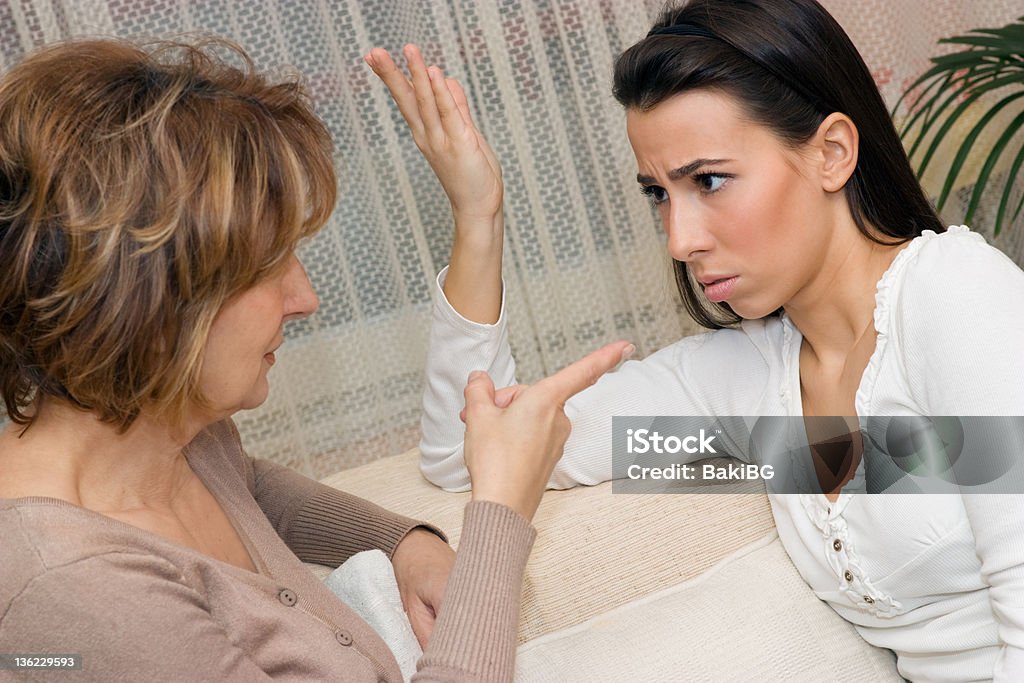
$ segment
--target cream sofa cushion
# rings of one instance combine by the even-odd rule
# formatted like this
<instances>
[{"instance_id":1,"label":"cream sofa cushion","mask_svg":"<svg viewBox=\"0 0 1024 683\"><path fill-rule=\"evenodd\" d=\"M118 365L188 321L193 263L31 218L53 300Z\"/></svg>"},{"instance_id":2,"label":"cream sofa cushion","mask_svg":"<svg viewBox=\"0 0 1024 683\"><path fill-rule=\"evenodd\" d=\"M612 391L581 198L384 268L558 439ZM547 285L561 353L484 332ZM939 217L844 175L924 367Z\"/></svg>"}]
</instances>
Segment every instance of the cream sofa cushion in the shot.
<instances>
[{"instance_id":1,"label":"cream sofa cushion","mask_svg":"<svg viewBox=\"0 0 1024 683\"><path fill-rule=\"evenodd\" d=\"M696 578L637 599L575 626L545 635L519 646L515 673L518 681L541 682L703 681L871 682L900 681L892 652L870 646L826 604L818 600L794 568L774 532L741 549Z\"/></svg>"},{"instance_id":2,"label":"cream sofa cushion","mask_svg":"<svg viewBox=\"0 0 1024 683\"><path fill-rule=\"evenodd\" d=\"M865 644L853 627L813 595L780 546L765 493L632 495L613 494L611 482L595 486L547 492L533 522L539 532L526 569L519 636L518 677L528 681L780 680L811 681L899 681L892 653ZM412 451L330 476L323 481L400 513L432 522L447 532L453 546L457 547L467 493L446 493L423 479L418 470L418 452Z\"/></svg>"},{"instance_id":3,"label":"cream sofa cushion","mask_svg":"<svg viewBox=\"0 0 1024 683\"><path fill-rule=\"evenodd\" d=\"M596 486L547 492L533 521L538 533L526 570L519 636L520 643L578 623L620 605L699 575L731 552L772 532L774 527L767 498L763 493L731 494L612 495L610 482ZM453 547L457 547L464 505L469 501L470 493L449 494L428 483L418 471L418 452L412 451L338 473L323 480L326 484L356 494L393 511L434 523L448 534Z\"/></svg>"}]
</instances>

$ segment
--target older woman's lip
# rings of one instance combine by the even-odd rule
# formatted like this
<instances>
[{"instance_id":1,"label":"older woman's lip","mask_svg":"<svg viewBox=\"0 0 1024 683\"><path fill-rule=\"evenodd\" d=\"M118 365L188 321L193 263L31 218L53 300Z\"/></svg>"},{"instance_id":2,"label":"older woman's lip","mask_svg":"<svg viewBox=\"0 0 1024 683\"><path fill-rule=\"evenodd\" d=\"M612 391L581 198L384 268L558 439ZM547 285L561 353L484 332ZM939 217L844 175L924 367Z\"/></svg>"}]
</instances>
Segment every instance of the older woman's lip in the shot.
<instances>
[{"instance_id":1,"label":"older woman's lip","mask_svg":"<svg viewBox=\"0 0 1024 683\"><path fill-rule=\"evenodd\" d=\"M268 363L271 367L276 361L276 355L272 352L265 354L264 358Z\"/></svg>"}]
</instances>

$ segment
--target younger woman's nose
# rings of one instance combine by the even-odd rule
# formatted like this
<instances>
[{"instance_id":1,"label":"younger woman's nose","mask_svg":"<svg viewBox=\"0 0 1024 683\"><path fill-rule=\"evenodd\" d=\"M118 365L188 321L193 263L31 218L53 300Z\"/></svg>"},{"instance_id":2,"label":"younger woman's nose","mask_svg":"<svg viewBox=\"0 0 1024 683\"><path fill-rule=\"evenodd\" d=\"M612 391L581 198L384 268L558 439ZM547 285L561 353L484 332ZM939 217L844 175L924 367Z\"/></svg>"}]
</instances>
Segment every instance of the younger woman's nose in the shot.
<instances>
[{"instance_id":1,"label":"younger woman's nose","mask_svg":"<svg viewBox=\"0 0 1024 683\"><path fill-rule=\"evenodd\" d=\"M664 228L667 234L667 250L670 256L677 261L686 262L692 261L711 249L714 241L712 236L704 226L699 216L686 212L680 204L675 204L671 208L669 213L663 214Z\"/></svg>"}]
</instances>

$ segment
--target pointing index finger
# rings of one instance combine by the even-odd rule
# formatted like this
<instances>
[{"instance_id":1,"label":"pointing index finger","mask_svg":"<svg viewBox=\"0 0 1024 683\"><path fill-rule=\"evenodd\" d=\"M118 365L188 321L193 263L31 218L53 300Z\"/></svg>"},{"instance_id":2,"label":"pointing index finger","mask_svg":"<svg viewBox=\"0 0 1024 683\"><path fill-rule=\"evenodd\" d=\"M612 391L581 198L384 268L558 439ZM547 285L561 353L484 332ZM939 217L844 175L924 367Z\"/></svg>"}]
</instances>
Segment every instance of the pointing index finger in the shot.
<instances>
[{"instance_id":1,"label":"pointing index finger","mask_svg":"<svg viewBox=\"0 0 1024 683\"><path fill-rule=\"evenodd\" d=\"M619 341L608 344L567 366L558 372L538 382L534 387L541 387L562 404L574 395L597 382L600 377L631 355L635 350L635 346L627 341Z\"/></svg>"}]
</instances>

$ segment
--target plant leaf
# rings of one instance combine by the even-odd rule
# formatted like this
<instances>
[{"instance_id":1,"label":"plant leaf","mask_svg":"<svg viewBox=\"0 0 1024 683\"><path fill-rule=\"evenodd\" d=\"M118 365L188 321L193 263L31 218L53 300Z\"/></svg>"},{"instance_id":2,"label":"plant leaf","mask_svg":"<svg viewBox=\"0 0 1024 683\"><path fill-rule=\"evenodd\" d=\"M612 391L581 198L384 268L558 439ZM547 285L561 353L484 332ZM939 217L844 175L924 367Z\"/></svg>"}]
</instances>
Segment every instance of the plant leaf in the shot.
<instances>
[{"instance_id":1,"label":"plant leaf","mask_svg":"<svg viewBox=\"0 0 1024 683\"><path fill-rule=\"evenodd\" d=\"M913 157L920 145L924 140L932 127L941 117L943 113L954 101L960 97L968 86L978 84L975 80L971 84L961 83L952 89L948 88L950 84L966 81L970 74L965 74L955 79L949 80L929 102L925 110L914 115L904 128L901 136L906 137L907 132L914 123L920 118L919 114L923 115L922 123L916 139L907 155ZM946 98L933 113L932 108L936 99L945 94ZM977 80L984 80L985 76Z\"/></svg>"},{"instance_id":2,"label":"plant leaf","mask_svg":"<svg viewBox=\"0 0 1024 683\"><path fill-rule=\"evenodd\" d=\"M1020 53L1020 46L1014 44L1014 41L1000 37L996 37L980 35L965 35L948 38L938 40L939 44L959 44L987 48L986 52L993 54L1001 54L1011 55Z\"/></svg>"},{"instance_id":3,"label":"plant leaf","mask_svg":"<svg viewBox=\"0 0 1024 683\"><path fill-rule=\"evenodd\" d=\"M933 137L931 143L926 151L917 171L919 177L923 176L932 158L939 147L944 140L946 135L959 119L962 114L973 104L980 98L980 94L975 94L965 100L948 115L943 123ZM941 209L941 202L938 207ZM955 171L951 169L951 173Z\"/></svg>"},{"instance_id":4,"label":"plant leaf","mask_svg":"<svg viewBox=\"0 0 1024 683\"><path fill-rule=\"evenodd\" d=\"M984 127L1004 108L1016 100L1024 97L1024 91L1007 96L991 107L981 118L964 139L951 165L936 206L940 211L947 198L967 156Z\"/></svg>"},{"instance_id":5,"label":"plant leaf","mask_svg":"<svg viewBox=\"0 0 1024 683\"><path fill-rule=\"evenodd\" d=\"M947 173L936 205L941 209L980 135L1001 111L1024 95L1024 15L1003 27L973 29L966 34L942 39L939 44L957 46L959 51L931 58L932 66L905 88L892 111L894 119L901 105L906 106L912 92L920 89L908 107L907 121L901 126L900 134L910 146L908 157L915 158L927 139L931 138L917 168L918 178L924 174L939 147L967 110L985 94L1003 88L1011 88L1011 93L988 107L961 142ZM975 181L964 222L971 222L999 160L1024 128L1024 111L1020 111L1001 133L987 155ZM1018 174L1024 167L1024 145L1012 160L996 214L995 234L999 234L1006 219L1012 224L1024 207L1024 195L1011 214L1008 210Z\"/></svg>"},{"instance_id":6,"label":"plant leaf","mask_svg":"<svg viewBox=\"0 0 1024 683\"><path fill-rule=\"evenodd\" d=\"M922 91L912 103L907 105L908 111L916 115L922 110L921 103L924 98L929 92L940 84L946 83L951 79L951 74L947 74L944 79L934 78ZM919 84L923 84L928 79L916 79L901 95L891 110L891 116L895 116L906 99L910 94ZM930 102L938 98L941 94L942 90L940 89ZM908 130L905 126L904 130Z\"/></svg>"},{"instance_id":7,"label":"plant leaf","mask_svg":"<svg viewBox=\"0 0 1024 683\"><path fill-rule=\"evenodd\" d=\"M983 95L988 92L1018 82L1019 78L1014 76L996 78L976 86L970 90L968 97L947 116L945 121L936 133L922 160L917 173L919 177L923 175L931 159L943 141L946 135L959 119L961 115ZM936 113L933 120L923 125L918 142L922 140L945 109L956 97L967 95L968 91L954 91L949 98ZM911 156L916 150L918 145L916 143L911 151Z\"/></svg>"},{"instance_id":8,"label":"plant leaf","mask_svg":"<svg viewBox=\"0 0 1024 683\"><path fill-rule=\"evenodd\" d=\"M912 117L912 121L905 125L903 135L924 114L924 129L929 128L939 116L944 109L964 91L977 86L982 82L999 76L1001 69L991 66L983 69L971 69L954 78L955 72L950 72L945 79L939 81L942 85L937 93ZM944 95L948 97L933 114L932 108L937 100Z\"/></svg>"},{"instance_id":9,"label":"plant leaf","mask_svg":"<svg viewBox=\"0 0 1024 683\"><path fill-rule=\"evenodd\" d=\"M1010 167L1006 184L998 207L994 235L998 235L1001 229L1003 220L1009 200L1013 190L1015 181L1018 173L1024 163L1024 146L1022 146ZM1022 194L1022 204L1019 204L1011 219L1011 223L1015 220L1021 209L1024 204L1024 194Z\"/></svg>"},{"instance_id":10,"label":"plant leaf","mask_svg":"<svg viewBox=\"0 0 1024 683\"><path fill-rule=\"evenodd\" d=\"M979 34L997 36L1008 40L1024 42L1024 23L1015 23L999 28L991 29L985 28L979 29L975 29L974 32Z\"/></svg>"},{"instance_id":11,"label":"plant leaf","mask_svg":"<svg viewBox=\"0 0 1024 683\"><path fill-rule=\"evenodd\" d=\"M1002 153L1017 132L1024 124L1024 110L1013 119L993 146L983 166L979 172L965 216L964 222L970 224L989 179L990 175Z\"/></svg>"}]
</instances>

